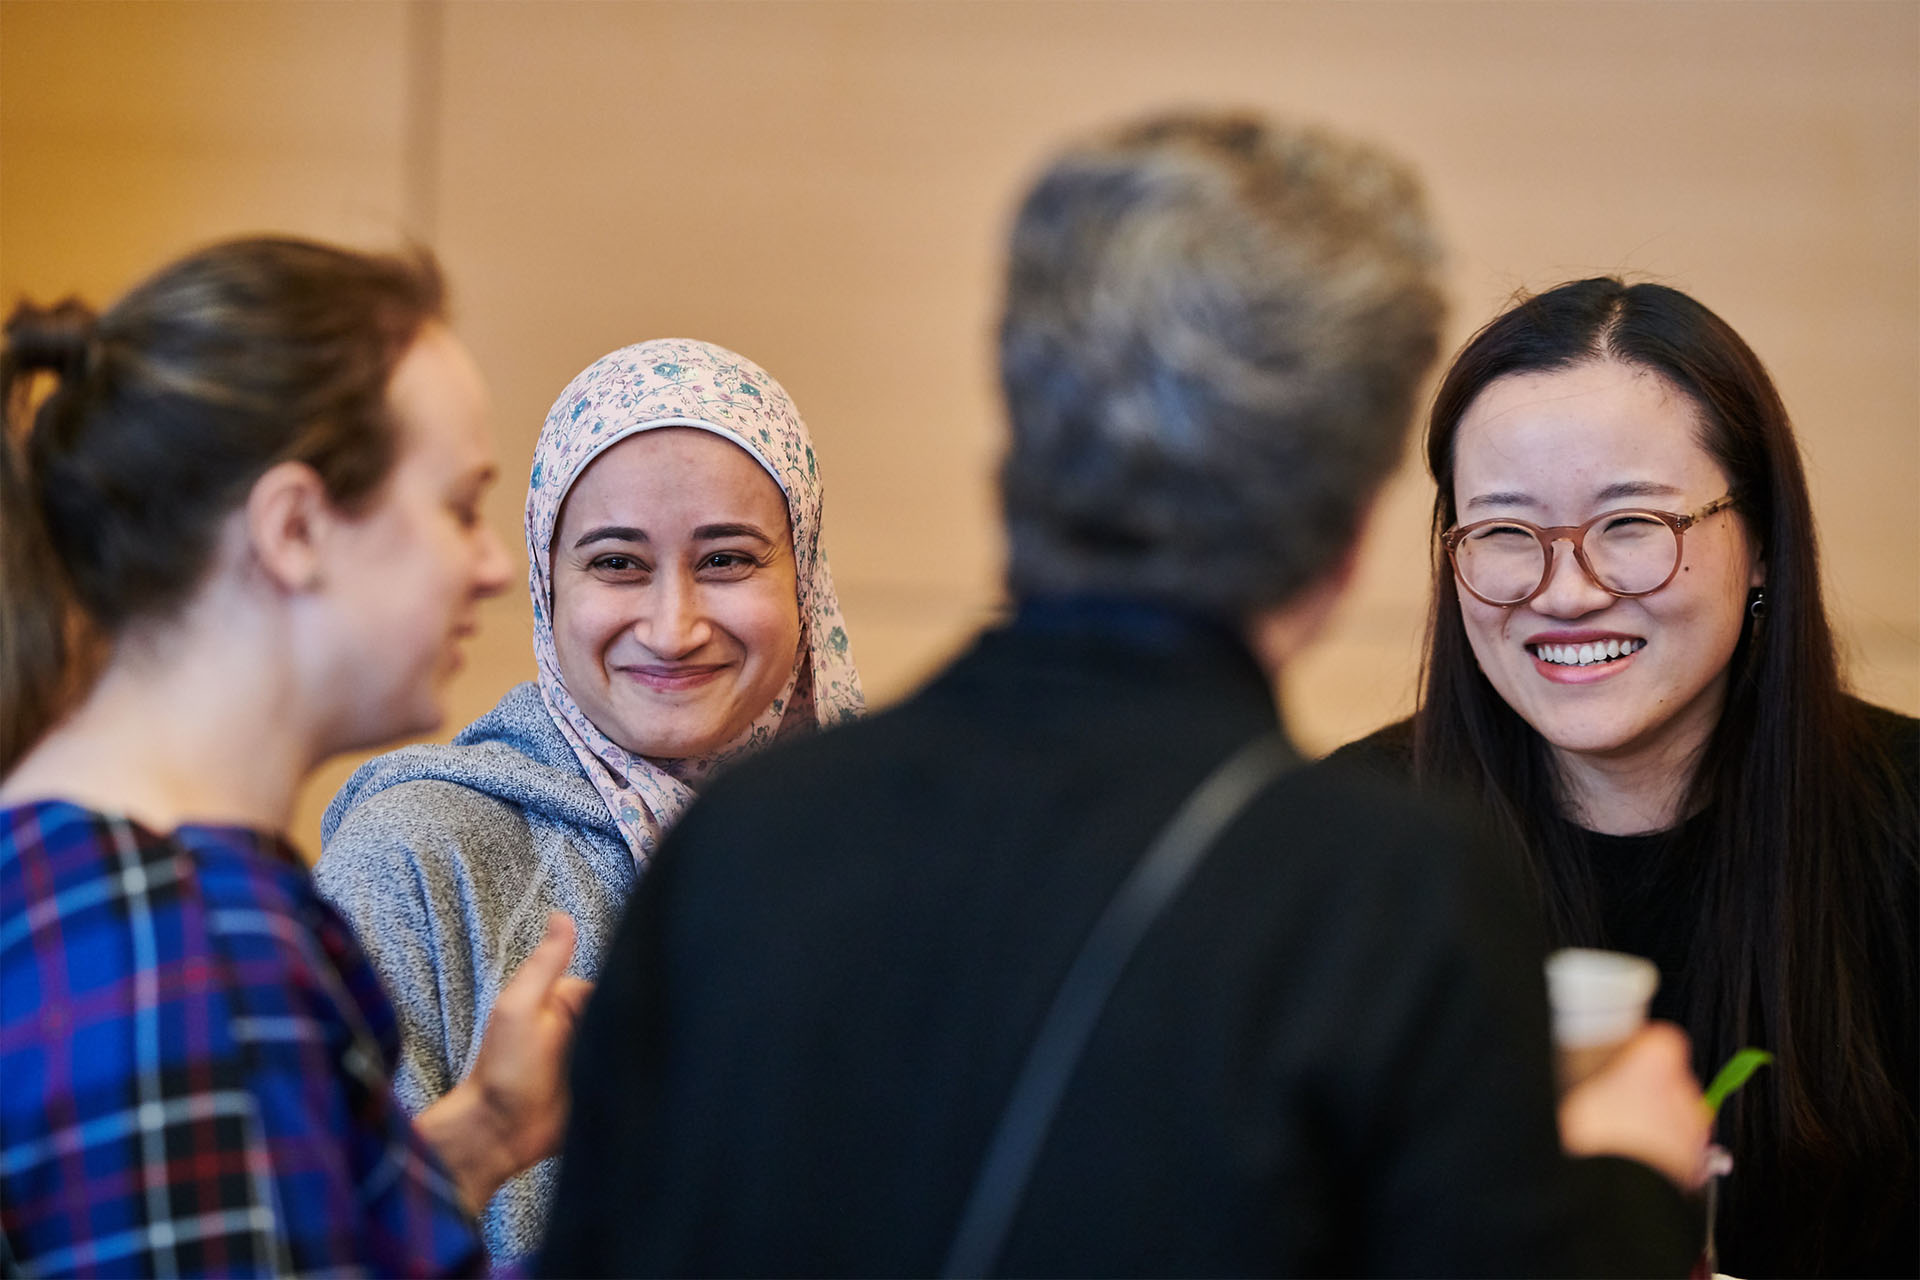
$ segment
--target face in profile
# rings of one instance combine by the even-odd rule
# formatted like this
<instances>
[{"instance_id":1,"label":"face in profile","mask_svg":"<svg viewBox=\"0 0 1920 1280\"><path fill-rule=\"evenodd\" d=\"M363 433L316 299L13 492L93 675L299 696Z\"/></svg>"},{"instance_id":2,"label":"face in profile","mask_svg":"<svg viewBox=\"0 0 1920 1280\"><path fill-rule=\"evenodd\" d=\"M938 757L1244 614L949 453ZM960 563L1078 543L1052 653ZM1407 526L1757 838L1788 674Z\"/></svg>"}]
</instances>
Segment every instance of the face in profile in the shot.
<instances>
[{"instance_id":1,"label":"face in profile","mask_svg":"<svg viewBox=\"0 0 1920 1280\"><path fill-rule=\"evenodd\" d=\"M607 736L626 750L655 760L708 756L743 733L781 690L794 669L800 633L792 537L784 496L768 472L744 449L720 436L697 428L660 428L626 438L592 461L566 496L551 549L554 636L561 675L581 711Z\"/></svg>"},{"instance_id":2,"label":"face in profile","mask_svg":"<svg viewBox=\"0 0 1920 1280\"><path fill-rule=\"evenodd\" d=\"M359 639L344 688L330 691L352 714L344 745L357 745L430 730L443 719L441 691L460 663L459 642L474 630L478 602L507 586L512 566L500 541L483 519L480 501L495 475L484 385L466 348L443 326L429 325L395 368L387 394L400 445L392 469L367 509L343 521L332 602L349 617L352 634Z\"/></svg>"},{"instance_id":3,"label":"face in profile","mask_svg":"<svg viewBox=\"0 0 1920 1280\"><path fill-rule=\"evenodd\" d=\"M1463 623L1481 669L1503 699L1563 755L1687 767L1712 730L1724 705L1729 665L1744 624L1749 590L1764 581L1764 567L1742 520L1729 506L1702 518L1681 534L1681 557L1667 585L1639 598L1617 598L1582 570L1568 542L1555 542L1545 587L1525 603L1500 608L1460 591ZM1458 525L1504 516L1542 526L1578 525L1623 508L1692 514L1729 494L1729 477L1702 445L1700 416L1693 402L1655 372L1603 359L1552 372L1508 375L1489 384L1463 413L1455 438L1454 493ZM1666 536L1654 521L1603 521L1588 538L1589 558L1625 586ZM1493 534L1516 540L1515 532L1494 527Z\"/></svg>"}]
</instances>

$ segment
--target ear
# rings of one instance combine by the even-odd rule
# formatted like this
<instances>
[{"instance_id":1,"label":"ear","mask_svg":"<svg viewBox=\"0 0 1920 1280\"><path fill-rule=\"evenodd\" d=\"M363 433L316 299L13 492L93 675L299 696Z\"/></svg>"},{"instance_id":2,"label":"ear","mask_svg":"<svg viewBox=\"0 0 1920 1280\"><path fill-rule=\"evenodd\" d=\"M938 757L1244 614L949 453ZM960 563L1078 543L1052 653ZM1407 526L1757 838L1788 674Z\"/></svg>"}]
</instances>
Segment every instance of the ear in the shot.
<instances>
[{"instance_id":1,"label":"ear","mask_svg":"<svg viewBox=\"0 0 1920 1280\"><path fill-rule=\"evenodd\" d=\"M1380 504L1380 493L1377 491L1368 497L1357 513L1349 543L1338 559L1314 586L1309 586L1308 591L1323 598L1322 613L1328 613L1351 585L1357 574L1363 549L1373 528L1376 514Z\"/></svg>"},{"instance_id":2,"label":"ear","mask_svg":"<svg viewBox=\"0 0 1920 1280\"><path fill-rule=\"evenodd\" d=\"M322 584L322 545L330 524L338 518L318 473L306 463L287 461L272 466L254 482L243 510L248 541L255 560L272 580L288 592L308 592Z\"/></svg>"},{"instance_id":3,"label":"ear","mask_svg":"<svg viewBox=\"0 0 1920 1280\"><path fill-rule=\"evenodd\" d=\"M1245 631L1250 647L1270 679L1276 679L1282 666L1314 641L1323 630L1356 575L1363 547L1377 507L1377 496L1370 498L1358 515L1351 540L1338 559L1317 578L1286 601L1256 613L1246 621Z\"/></svg>"}]
</instances>

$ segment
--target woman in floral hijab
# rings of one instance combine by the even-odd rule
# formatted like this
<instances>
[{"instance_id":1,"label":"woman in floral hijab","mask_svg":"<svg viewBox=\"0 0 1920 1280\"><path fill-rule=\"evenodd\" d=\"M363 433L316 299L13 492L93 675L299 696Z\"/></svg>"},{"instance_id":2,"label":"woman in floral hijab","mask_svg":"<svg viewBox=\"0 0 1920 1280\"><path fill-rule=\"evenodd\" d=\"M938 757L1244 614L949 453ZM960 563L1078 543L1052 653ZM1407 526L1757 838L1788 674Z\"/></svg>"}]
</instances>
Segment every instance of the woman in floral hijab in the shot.
<instances>
[{"instance_id":1,"label":"woman in floral hijab","mask_svg":"<svg viewBox=\"0 0 1920 1280\"><path fill-rule=\"evenodd\" d=\"M753 362L710 343L665 338L619 349L584 369L556 399L537 443L525 511L538 682L520 685L448 745L407 746L363 765L328 807L317 877L322 890L352 921L401 1014L404 1059L395 1086L409 1108L422 1109L463 1076L500 987L539 940L549 910L568 911L579 928L574 971L592 977L637 877L665 834L716 768L778 739L858 716L863 700L821 540L821 484L808 430L783 388ZM511 1181L489 1206L484 1227L497 1262L525 1254L538 1243L552 1189L549 1165Z\"/></svg>"},{"instance_id":2,"label":"woman in floral hijab","mask_svg":"<svg viewBox=\"0 0 1920 1280\"><path fill-rule=\"evenodd\" d=\"M525 512L540 692L547 708L606 802L637 860L650 856L664 830L692 798L692 787L715 767L774 739L857 715L862 702L841 613L820 541L821 496L817 462L806 427L783 388L758 366L722 348L690 340L663 339L624 348L598 360L574 379L554 404L537 445ZM708 755L662 762L628 751L583 713L563 678L553 622L553 545L565 501L583 472L608 449L636 434L671 427L694 428L735 444L772 477L785 501L794 563L801 642L783 689L754 716L747 730Z\"/></svg>"}]
</instances>

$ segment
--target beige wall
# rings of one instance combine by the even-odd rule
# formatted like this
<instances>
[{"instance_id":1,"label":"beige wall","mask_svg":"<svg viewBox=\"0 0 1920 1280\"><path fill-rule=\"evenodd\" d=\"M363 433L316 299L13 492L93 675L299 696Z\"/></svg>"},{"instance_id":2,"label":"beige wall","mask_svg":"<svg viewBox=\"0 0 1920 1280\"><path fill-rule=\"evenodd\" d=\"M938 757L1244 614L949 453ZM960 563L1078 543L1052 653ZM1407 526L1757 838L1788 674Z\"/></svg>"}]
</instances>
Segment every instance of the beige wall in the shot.
<instances>
[{"instance_id":1,"label":"beige wall","mask_svg":"<svg viewBox=\"0 0 1920 1280\"><path fill-rule=\"evenodd\" d=\"M1421 164L1454 250L1455 341L1492 314L1515 288L1619 270L1688 287L1734 323L1770 363L1799 425L1813 480L1835 609L1860 689L1907 712L1920 712L1920 429L1920 6L1913 3L874 3L76 3L0 0L0 299L78 290L100 301L189 244L241 230L287 229L381 246L411 233L439 248L455 281L458 323L494 381L497 443L510 465L489 515L518 547L519 476L546 405L574 372L608 348L650 336L695 335L738 347L785 381L812 425L829 483L828 539L860 663L876 702L898 697L994 610L999 556L990 474L1000 441L989 354L1000 238L1012 199L1052 144L1083 128L1164 104L1241 104L1323 120L1385 142ZM1306 746L1325 748L1408 710L1422 613L1427 482L1410 469L1390 489L1354 596L1330 639L1294 673L1291 719ZM462 722L531 670L524 599L496 601L450 706ZM295 836L315 846L318 808L351 762L338 762L309 788Z\"/></svg>"}]
</instances>

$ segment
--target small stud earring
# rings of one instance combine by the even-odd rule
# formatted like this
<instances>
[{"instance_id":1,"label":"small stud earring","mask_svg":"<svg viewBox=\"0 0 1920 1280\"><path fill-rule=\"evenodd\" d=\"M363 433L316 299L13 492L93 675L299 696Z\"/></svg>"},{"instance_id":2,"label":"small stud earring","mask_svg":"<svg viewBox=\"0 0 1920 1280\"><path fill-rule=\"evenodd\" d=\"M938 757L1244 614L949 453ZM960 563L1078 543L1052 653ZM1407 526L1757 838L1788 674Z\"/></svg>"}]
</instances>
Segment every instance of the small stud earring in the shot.
<instances>
[{"instance_id":1,"label":"small stud earring","mask_svg":"<svg viewBox=\"0 0 1920 1280\"><path fill-rule=\"evenodd\" d=\"M1755 588L1751 594L1748 609L1751 618L1757 621L1764 618L1767 612L1764 588Z\"/></svg>"}]
</instances>

